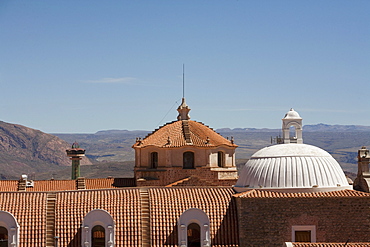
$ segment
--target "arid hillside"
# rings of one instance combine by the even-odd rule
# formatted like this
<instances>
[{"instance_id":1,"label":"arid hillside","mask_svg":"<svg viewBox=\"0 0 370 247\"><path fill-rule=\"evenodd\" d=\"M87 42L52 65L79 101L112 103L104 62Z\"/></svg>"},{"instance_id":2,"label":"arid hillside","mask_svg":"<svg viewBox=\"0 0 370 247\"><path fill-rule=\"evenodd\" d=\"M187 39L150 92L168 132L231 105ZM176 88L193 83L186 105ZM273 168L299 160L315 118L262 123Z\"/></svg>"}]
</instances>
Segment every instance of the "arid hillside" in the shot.
<instances>
[{"instance_id":1,"label":"arid hillside","mask_svg":"<svg viewBox=\"0 0 370 247\"><path fill-rule=\"evenodd\" d=\"M44 133L38 130L33 129L20 125L7 123L0 121L0 178L5 179L18 179L22 174L26 174L32 177L39 173L52 172L50 173L56 172L60 169L71 165L71 162L66 155L66 149L70 148L71 144L53 135ZM92 164L87 158L82 161L82 164Z\"/></svg>"}]
</instances>

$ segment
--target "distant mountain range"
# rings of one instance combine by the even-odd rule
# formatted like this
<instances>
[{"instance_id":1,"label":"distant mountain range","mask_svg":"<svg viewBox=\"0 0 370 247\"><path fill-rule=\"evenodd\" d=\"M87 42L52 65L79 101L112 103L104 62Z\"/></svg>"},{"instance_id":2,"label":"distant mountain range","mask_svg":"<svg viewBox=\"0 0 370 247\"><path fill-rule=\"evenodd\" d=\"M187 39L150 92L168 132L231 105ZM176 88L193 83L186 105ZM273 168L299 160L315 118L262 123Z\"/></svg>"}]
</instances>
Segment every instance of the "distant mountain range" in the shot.
<instances>
[{"instance_id":1,"label":"distant mountain range","mask_svg":"<svg viewBox=\"0 0 370 247\"><path fill-rule=\"evenodd\" d=\"M316 124L317 125L304 125L303 130L304 143L314 145L324 149L333 155L340 163L345 170L353 172L357 171L356 159L357 155L357 150L363 146L370 146L370 126L342 125L338 125ZM87 156L94 162L115 162L130 161L134 160L134 150L130 147L134 144L137 137L143 138L152 131L138 130L133 131L125 130L106 130L91 134L55 134L70 143L77 139L81 146L85 148ZM272 144L275 137L281 135L281 129L269 129L265 128L261 129L253 128L224 128L214 130L226 138L234 137L235 143L239 146L236 150L236 158L239 165L244 164L253 153L262 148Z\"/></svg>"},{"instance_id":2,"label":"distant mountain range","mask_svg":"<svg viewBox=\"0 0 370 247\"><path fill-rule=\"evenodd\" d=\"M332 125L321 123L313 125L304 125L303 128L304 132L345 132L370 131L370 126L354 125ZM221 128L219 129L215 129L216 132L221 132L225 133L230 132L278 132L282 129L256 128ZM139 135L143 133L148 133L152 131L140 130L119 130L115 129L113 130L104 130L96 132L95 135L103 135L126 134L135 134L135 133Z\"/></svg>"},{"instance_id":3,"label":"distant mountain range","mask_svg":"<svg viewBox=\"0 0 370 247\"><path fill-rule=\"evenodd\" d=\"M66 155L66 149L71 147L71 144L53 135L44 133L40 131L16 124L12 124L0 121L0 179L18 179L23 174L31 175L32 174L48 172L55 172L59 169L66 166L70 166L71 162ZM92 164L88 159L84 159L83 164Z\"/></svg>"},{"instance_id":4,"label":"distant mountain range","mask_svg":"<svg viewBox=\"0 0 370 247\"><path fill-rule=\"evenodd\" d=\"M70 168L71 162L66 155L65 150L71 147L71 143L77 141L86 151L87 158L82 161L83 165L93 165L83 169L87 175L92 177L107 176L123 177L132 176L134 151L131 147L137 137L143 138L152 131L136 130L132 131L126 130L108 130L100 131L94 134L49 134L17 124L12 124L0 121L0 179L17 179L23 174L28 174L31 178L46 179L53 177L57 179L70 179ZM357 150L362 146L370 146L370 126L316 124L318 125L304 125L304 142L323 148L332 154L340 163L345 170L355 172L357 168L356 163ZM239 146L236 151L236 158L239 165L243 165L250 156L259 149L272 144L273 138L281 134L281 129L234 128L234 129L224 128L215 130L226 138L233 136L235 143ZM104 173L100 172L103 168Z\"/></svg>"},{"instance_id":5,"label":"distant mountain range","mask_svg":"<svg viewBox=\"0 0 370 247\"><path fill-rule=\"evenodd\" d=\"M303 128L304 132L347 132L366 131L370 131L370 126L352 125L331 125L320 123L319 124L313 125L304 125ZM280 129L272 129L264 128L260 129L256 128L236 128L232 129L228 128L221 128L223 129L218 129L215 131L222 132L237 132L241 131L252 132L274 132L282 130Z\"/></svg>"}]
</instances>

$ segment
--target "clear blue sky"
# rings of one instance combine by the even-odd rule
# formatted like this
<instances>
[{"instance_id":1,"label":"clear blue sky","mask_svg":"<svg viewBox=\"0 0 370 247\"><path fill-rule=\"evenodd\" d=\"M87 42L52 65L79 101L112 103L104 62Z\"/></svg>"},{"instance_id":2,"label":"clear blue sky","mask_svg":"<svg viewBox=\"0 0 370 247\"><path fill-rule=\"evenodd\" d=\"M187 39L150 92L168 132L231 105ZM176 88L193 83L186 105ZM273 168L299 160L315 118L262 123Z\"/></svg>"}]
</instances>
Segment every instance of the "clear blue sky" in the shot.
<instances>
[{"instance_id":1,"label":"clear blue sky","mask_svg":"<svg viewBox=\"0 0 370 247\"><path fill-rule=\"evenodd\" d=\"M370 0L283 1L209 0L128 1L24 0L0 0L0 120L20 124L50 133L90 133L105 129L152 130L165 123L176 119L176 108L180 104L182 95L182 65L185 64L185 96L191 109L191 118L215 128L236 127L280 128L282 116L292 107L302 115L304 124L345 124L370 125Z\"/></svg>"}]
</instances>

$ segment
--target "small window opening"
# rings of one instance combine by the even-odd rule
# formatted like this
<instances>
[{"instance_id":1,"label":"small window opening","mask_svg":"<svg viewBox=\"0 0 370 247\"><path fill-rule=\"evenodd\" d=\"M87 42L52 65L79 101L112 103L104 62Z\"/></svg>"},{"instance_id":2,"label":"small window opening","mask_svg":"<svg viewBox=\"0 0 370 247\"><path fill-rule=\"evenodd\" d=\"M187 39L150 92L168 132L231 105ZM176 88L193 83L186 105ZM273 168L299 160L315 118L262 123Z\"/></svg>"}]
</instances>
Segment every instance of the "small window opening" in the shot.
<instances>
[{"instance_id":1,"label":"small window opening","mask_svg":"<svg viewBox=\"0 0 370 247\"><path fill-rule=\"evenodd\" d=\"M218 167L224 167L224 153L220 151L217 153L218 163Z\"/></svg>"},{"instance_id":2,"label":"small window opening","mask_svg":"<svg viewBox=\"0 0 370 247\"><path fill-rule=\"evenodd\" d=\"M92 239L91 244L92 242L92 247L105 247L105 230L103 226L97 225L92 228Z\"/></svg>"},{"instance_id":3,"label":"small window opening","mask_svg":"<svg viewBox=\"0 0 370 247\"><path fill-rule=\"evenodd\" d=\"M4 227L0 227L0 247L8 247L8 230Z\"/></svg>"},{"instance_id":4,"label":"small window opening","mask_svg":"<svg viewBox=\"0 0 370 247\"><path fill-rule=\"evenodd\" d=\"M152 152L151 155L151 161L150 168L156 169L158 166L158 153L156 152Z\"/></svg>"},{"instance_id":5,"label":"small window opening","mask_svg":"<svg viewBox=\"0 0 370 247\"><path fill-rule=\"evenodd\" d=\"M193 169L194 167L194 153L192 152L185 152L183 155L183 168L186 169Z\"/></svg>"},{"instance_id":6,"label":"small window opening","mask_svg":"<svg viewBox=\"0 0 370 247\"><path fill-rule=\"evenodd\" d=\"M295 231L295 242L311 242L311 231L307 230L308 231Z\"/></svg>"},{"instance_id":7,"label":"small window opening","mask_svg":"<svg viewBox=\"0 0 370 247\"><path fill-rule=\"evenodd\" d=\"M201 246L200 235L200 227L199 225L195 223L192 223L188 225L187 232L187 240L188 244L186 245L189 247L199 247Z\"/></svg>"}]
</instances>

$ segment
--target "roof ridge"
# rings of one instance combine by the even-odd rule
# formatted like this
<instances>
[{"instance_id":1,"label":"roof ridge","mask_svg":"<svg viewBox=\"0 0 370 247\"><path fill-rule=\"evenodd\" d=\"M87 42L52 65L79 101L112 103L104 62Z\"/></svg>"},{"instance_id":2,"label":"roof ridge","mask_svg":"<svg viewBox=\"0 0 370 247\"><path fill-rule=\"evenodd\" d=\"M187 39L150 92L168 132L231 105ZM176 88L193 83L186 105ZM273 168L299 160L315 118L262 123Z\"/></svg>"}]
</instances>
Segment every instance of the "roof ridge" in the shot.
<instances>
[{"instance_id":1,"label":"roof ridge","mask_svg":"<svg viewBox=\"0 0 370 247\"><path fill-rule=\"evenodd\" d=\"M182 127L185 140L187 144L192 144L191 135L190 128L188 120L182 120Z\"/></svg>"},{"instance_id":2,"label":"roof ridge","mask_svg":"<svg viewBox=\"0 0 370 247\"><path fill-rule=\"evenodd\" d=\"M250 194L256 191L256 189L252 189L250 190L234 194L234 197L241 197L245 195Z\"/></svg>"},{"instance_id":3,"label":"roof ridge","mask_svg":"<svg viewBox=\"0 0 370 247\"><path fill-rule=\"evenodd\" d=\"M370 196L370 194L363 192L347 189L336 191L328 191L306 192L283 192L267 190L252 189L248 191L237 194L235 197L249 197L247 196L253 197L276 198L299 198L303 197L307 198L324 197L355 197L357 196L366 197Z\"/></svg>"},{"instance_id":4,"label":"roof ridge","mask_svg":"<svg viewBox=\"0 0 370 247\"><path fill-rule=\"evenodd\" d=\"M160 129L166 126L167 125L171 124L180 120L173 120L175 121L168 122L160 126L151 132L146 135L143 139L143 140L150 136L156 132Z\"/></svg>"},{"instance_id":5,"label":"roof ridge","mask_svg":"<svg viewBox=\"0 0 370 247\"><path fill-rule=\"evenodd\" d=\"M181 179L177 181L176 181L165 186L166 187L170 187L175 186L179 184L189 180L191 177L190 175L189 177L183 178L185 179Z\"/></svg>"}]
</instances>

